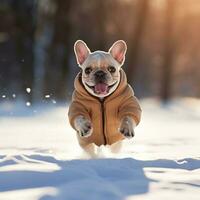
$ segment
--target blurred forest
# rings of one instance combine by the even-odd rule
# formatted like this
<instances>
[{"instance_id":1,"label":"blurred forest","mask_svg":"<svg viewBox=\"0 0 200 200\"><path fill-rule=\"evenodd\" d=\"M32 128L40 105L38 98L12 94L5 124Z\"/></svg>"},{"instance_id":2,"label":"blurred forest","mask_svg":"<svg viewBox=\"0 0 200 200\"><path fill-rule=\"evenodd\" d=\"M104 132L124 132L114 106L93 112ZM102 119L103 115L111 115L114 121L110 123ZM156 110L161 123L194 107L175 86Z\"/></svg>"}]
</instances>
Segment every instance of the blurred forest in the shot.
<instances>
[{"instance_id":1,"label":"blurred forest","mask_svg":"<svg viewBox=\"0 0 200 200\"><path fill-rule=\"evenodd\" d=\"M200 97L200 0L194 0L83 0L0 0L0 102L7 100L14 101L13 94L18 98L34 102L38 102L45 98L45 95L49 95L57 100L64 101L70 98L73 90L73 80L79 69L76 62L73 50L73 44L78 39L84 40L88 45L92 51L100 49L107 51L115 40L122 39L127 42L128 48L126 60L124 68L127 73L129 82L134 88L137 96L141 98L148 97L159 97L162 101L166 102L173 97L182 96ZM26 88L31 88L31 93L27 95Z\"/></svg>"}]
</instances>

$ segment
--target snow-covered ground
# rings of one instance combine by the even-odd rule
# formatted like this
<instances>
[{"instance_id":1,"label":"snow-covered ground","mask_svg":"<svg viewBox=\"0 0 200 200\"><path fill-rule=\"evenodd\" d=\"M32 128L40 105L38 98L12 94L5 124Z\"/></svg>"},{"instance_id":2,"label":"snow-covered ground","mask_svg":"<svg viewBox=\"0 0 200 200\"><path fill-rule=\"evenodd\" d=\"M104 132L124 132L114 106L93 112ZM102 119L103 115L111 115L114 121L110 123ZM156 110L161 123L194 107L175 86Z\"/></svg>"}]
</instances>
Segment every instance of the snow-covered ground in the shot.
<instances>
[{"instance_id":1,"label":"snow-covered ground","mask_svg":"<svg viewBox=\"0 0 200 200\"><path fill-rule=\"evenodd\" d=\"M200 101L192 99L176 100L164 107L154 100L147 99L142 101L143 115L142 122L136 129L136 137L132 140L126 141L121 153L116 155L109 152L109 148L100 148L99 159L88 159L81 151L77 143L74 131L69 126L67 118L67 106L56 106L52 107L36 106L23 107L18 105L18 107L5 103L0 104L0 200L114 200L158 200L172 199L189 200L200 200Z\"/></svg>"}]
</instances>

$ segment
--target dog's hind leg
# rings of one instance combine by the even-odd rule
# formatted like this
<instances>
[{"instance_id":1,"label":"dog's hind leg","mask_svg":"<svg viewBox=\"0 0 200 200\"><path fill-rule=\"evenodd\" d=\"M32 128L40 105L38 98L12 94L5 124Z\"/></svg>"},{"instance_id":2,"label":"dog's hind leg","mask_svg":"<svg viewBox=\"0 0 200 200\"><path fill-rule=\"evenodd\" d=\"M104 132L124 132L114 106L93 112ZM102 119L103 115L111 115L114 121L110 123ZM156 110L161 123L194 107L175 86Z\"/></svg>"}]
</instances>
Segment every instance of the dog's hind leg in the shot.
<instances>
[{"instance_id":1,"label":"dog's hind leg","mask_svg":"<svg viewBox=\"0 0 200 200\"><path fill-rule=\"evenodd\" d=\"M111 145L110 148L110 149L112 153L117 153L121 151L123 145L123 141L118 141L120 142L117 142Z\"/></svg>"},{"instance_id":2,"label":"dog's hind leg","mask_svg":"<svg viewBox=\"0 0 200 200\"><path fill-rule=\"evenodd\" d=\"M96 146L93 144L88 144L90 145L82 146L83 151L89 156L92 158L97 158L96 150Z\"/></svg>"}]
</instances>

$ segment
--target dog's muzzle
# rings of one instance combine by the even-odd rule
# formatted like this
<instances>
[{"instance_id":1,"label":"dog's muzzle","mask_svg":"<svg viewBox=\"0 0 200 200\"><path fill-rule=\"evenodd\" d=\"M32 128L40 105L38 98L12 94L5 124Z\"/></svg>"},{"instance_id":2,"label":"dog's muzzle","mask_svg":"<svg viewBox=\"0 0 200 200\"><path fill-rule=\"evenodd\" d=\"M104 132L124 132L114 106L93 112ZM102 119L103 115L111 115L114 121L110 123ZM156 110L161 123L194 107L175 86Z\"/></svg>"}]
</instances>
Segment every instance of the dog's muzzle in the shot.
<instances>
[{"instance_id":1,"label":"dog's muzzle","mask_svg":"<svg viewBox=\"0 0 200 200\"><path fill-rule=\"evenodd\" d=\"M95 82L98 83L104 83L106 80L106 73L104 71L100 70L96 72L95 71L94 77L95 75Z\"/></svg>"}]
</instances>

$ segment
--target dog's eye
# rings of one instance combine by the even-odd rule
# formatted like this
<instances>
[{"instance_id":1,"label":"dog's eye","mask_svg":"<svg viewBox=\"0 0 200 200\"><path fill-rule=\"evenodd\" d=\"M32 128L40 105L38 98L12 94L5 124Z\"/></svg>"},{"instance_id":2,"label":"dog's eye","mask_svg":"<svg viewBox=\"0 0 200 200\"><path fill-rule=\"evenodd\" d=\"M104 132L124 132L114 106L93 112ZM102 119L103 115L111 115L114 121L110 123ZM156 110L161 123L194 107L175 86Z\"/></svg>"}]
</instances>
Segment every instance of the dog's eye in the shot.
<instances>
[{"instance_id":1,"label":"dog's eye","mask_svg":"<svg viewBox=\"0 0 200 200\"><path fill-rule=\"evenodd\" d=\"M92 72L92 68L90 67L86 67L85 70L85 74L90 74Z\"/></svg>"},{"instance_id":2,"label":"dog's eye","mask_svg":"<svg viewBox=\"0 0 200 200\"><path fill-rule=\"evenodd\" d=\"M111 66L110 67L109 65L108 70L110 73L114 73L116 71L115 67Z\"/></svg>"}]
</instances>

